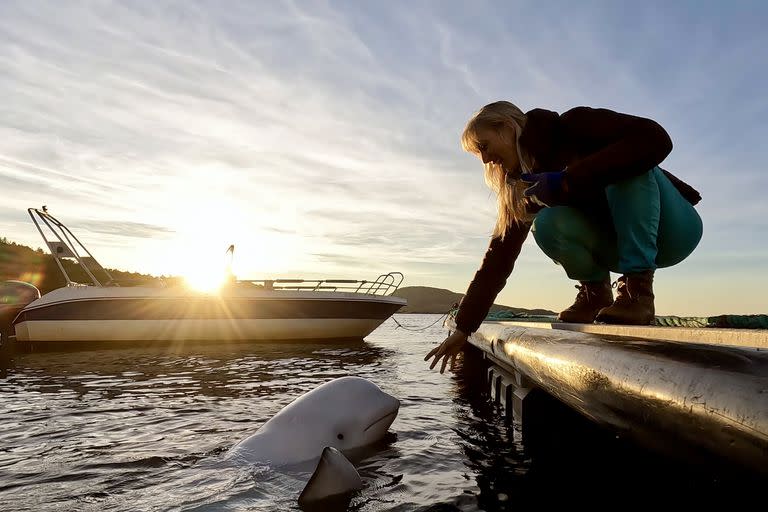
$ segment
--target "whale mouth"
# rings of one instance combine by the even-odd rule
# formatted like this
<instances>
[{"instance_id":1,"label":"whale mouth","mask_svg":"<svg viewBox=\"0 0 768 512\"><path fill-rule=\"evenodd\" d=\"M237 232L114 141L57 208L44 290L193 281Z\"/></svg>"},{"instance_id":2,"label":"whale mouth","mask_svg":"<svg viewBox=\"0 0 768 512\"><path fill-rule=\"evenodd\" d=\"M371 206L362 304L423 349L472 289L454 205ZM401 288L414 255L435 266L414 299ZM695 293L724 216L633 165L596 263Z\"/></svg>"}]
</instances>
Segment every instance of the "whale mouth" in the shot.
<instances>
[{"instance_id":1,"label":"whale mouth","mask_svg":"<svg viewBox=\"0 0 768 512\"><path fill-rule=\"evenodd\" d=\"M393 418L397 415L397 411L393 411L388 413L377 419L364 429L364 433L376 425L391 417Z\"/></svg>"}]
</instances>

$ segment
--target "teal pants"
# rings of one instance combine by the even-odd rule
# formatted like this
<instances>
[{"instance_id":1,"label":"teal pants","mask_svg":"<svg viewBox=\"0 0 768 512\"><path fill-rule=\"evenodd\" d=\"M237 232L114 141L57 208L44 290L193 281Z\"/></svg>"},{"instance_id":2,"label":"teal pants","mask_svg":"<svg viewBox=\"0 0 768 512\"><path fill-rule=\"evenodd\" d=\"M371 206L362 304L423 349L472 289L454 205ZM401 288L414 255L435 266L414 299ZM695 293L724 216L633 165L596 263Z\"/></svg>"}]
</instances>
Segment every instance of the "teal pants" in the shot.
<instances>
[{"instance_id":1,"label":"teal pants","mask_svg":"<svg viewBox=\"0 0 768 512\"><path fill-rule=\"evenodd\" d=\"M569 278L581 281L600 281L608 278L610 271L623 274L633 273L675 265L690 255L700 241L703 229L701 219L695 209L680 193L659 168L655 167L642 175L607 186L605 190L612 218L598 219L572 207L562 206L545 208L536 215L532 229L535 240L544 253L563 266Z\"/></svg>"}]
</instances>

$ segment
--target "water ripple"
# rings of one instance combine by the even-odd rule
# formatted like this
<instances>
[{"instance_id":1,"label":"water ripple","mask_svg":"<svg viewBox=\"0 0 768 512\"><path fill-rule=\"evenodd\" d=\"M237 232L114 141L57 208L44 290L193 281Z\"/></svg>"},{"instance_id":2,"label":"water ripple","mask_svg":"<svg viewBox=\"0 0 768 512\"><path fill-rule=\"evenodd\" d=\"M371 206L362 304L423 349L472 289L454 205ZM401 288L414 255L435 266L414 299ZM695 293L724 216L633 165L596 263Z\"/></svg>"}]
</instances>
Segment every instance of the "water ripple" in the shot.
<instances>
[{"instance_id":1,"label":"water ripple","mask_svg":"<svg viewBox=\"0 0 768 512\"><path fill-rule=\"evenodd\" d=\"M3 406L3 427L0 433L0 503L3 510L25 511L220 510L298 510L296 500L306 476L284 474L265 467L230 467L221 458L234 443L251 434L290 401L329 379L354 374L369 378L401 400L401 410L387 442L358 464L366 487L351 501L350 510L361 511L509 510L536 489L588 484L577 475L603 471L599 478L621 485L614 475L624 472L629 480L642 481L643 475L629 463L593 450L585 454L558 443L558 449L542 458L533 458L525 451L520 432L503 424L498 407L469 390L462 378L427 370L422 356L446 335L438 325L420 333L402 330L389 320L362 343L330 346L307 343L222 344L217 346L80 349L14 354L1 370L0 402ZM412 327L426 326L437 318L433 315L411 315L407 323ZM570 445L583 445L577 432Z\"/></svg>"}]
</instances>

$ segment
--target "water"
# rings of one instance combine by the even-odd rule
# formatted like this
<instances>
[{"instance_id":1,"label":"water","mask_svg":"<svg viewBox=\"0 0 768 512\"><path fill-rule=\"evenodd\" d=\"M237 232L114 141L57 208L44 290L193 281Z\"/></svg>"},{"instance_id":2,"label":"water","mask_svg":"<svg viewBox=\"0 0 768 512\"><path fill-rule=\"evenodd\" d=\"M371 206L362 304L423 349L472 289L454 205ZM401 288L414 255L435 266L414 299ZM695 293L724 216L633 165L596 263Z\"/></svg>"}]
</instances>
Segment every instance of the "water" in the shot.
<instances>
[{"instance_id":1,"label":"water","mask_svg":"<svg viewBox=\"0 0 768 512\"><path fill-rule=\"evenodd\" d=\"M113 347L10 354L0 367L0 403L3 411L0 435L0 510L31 511L299 510L296 501L303 482L265 467L232 467L222 462L223 454L295 398L332 378L347 375L364 376L401 400L401 410L391 429L391 438L357 466L366 486L353 499L348 509L360 511L463 510L511 510L532 499L568 498L572 503L598 503L607 490L618 491L634 503L646 499L652 502L670 491L690 501L749 492L753 484L723 474L699 471L638 449L567 414L542 431L536 452L523 445L520 431L503 424L499 409L476 392L473 378L429 371L422 357L446 336L439 323L421 332L407 332L390 319L361 343L352 345L292 344L161 346L139 348ZM396 315L397 321L410 328L422 328L437 320L438 315Z\"/></svg>"}]
</instances>

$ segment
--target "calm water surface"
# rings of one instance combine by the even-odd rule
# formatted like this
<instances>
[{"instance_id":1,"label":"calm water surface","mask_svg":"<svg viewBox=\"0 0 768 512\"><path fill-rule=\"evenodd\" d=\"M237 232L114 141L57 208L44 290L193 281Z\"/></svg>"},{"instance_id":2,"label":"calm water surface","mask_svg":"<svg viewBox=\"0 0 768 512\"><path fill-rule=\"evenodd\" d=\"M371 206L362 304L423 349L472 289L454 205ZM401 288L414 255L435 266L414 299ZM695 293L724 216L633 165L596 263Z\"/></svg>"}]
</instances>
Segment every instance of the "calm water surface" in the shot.
<instances>
[{"instance_id":1,"label":"calm water surface","mask_svg":"<svg viewBox=\"0 0 768 512\"><path fill-rule=\"evenodd\" d=\"M239 440L250 435L291 400L333 378L346 375L365 376L402 401L388 441L357 465L366 487L352 499L349 509L362 511L459 510L512 510L525 499L540 497L544 502L571 492L573 503L595 503L609 487L635 501L671 492L700 498L733 491L733 483L723 483L722 475L696 475L689 469L624 445L578 419L558 422L543 443L550 448L532 457L523 448L519 431L504 425L497 408L469 387L469 378L428 371L422 356L447 335L439 323L421 332L404 331L391 318L362 343L350 345L292 344L227 345L183 347L176 345L145 348L110 348L6 354L0 370L0 403L3 411L0 438L0 510L29 511L299 510L295 502L304 481L262 466L232 467L223 462L224 453ZM439 315L395 315L406 328L423 328L436 320Z\"/></svg>"}]
</instances>

